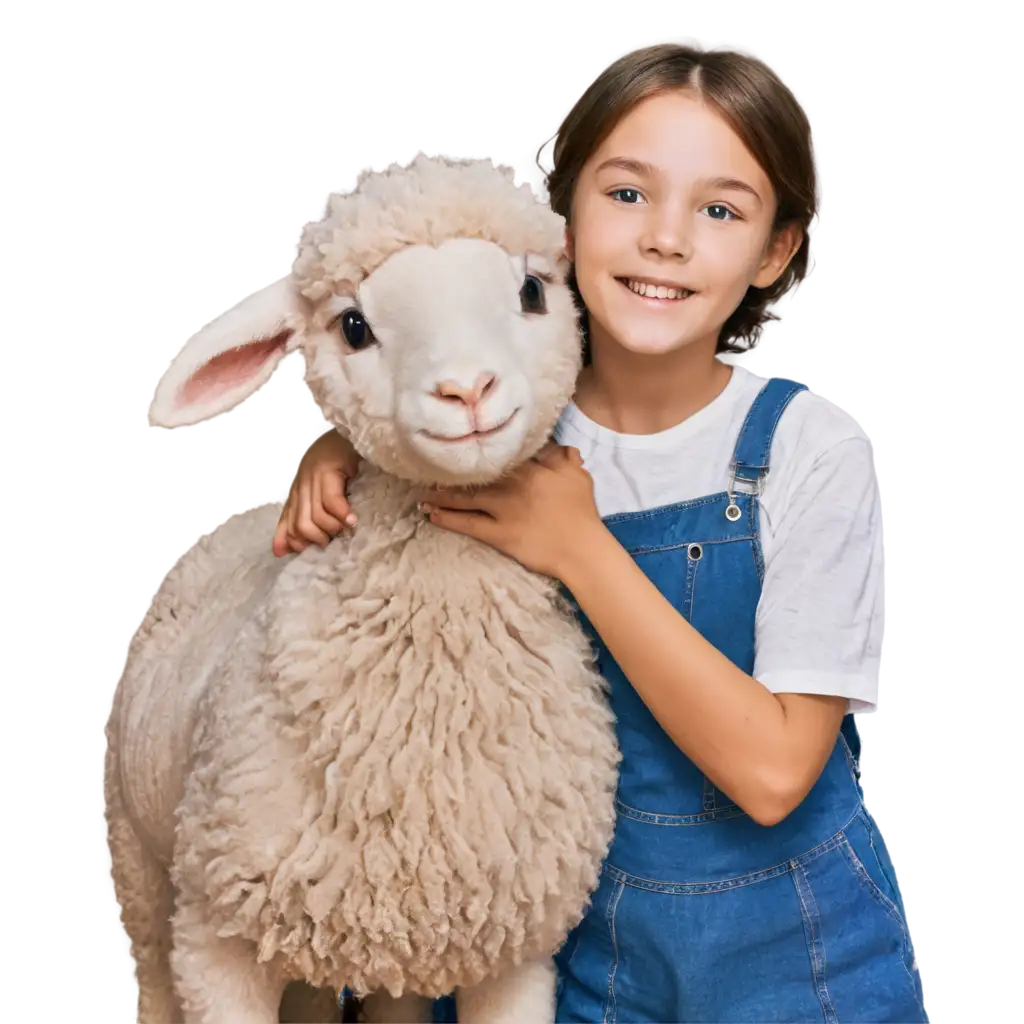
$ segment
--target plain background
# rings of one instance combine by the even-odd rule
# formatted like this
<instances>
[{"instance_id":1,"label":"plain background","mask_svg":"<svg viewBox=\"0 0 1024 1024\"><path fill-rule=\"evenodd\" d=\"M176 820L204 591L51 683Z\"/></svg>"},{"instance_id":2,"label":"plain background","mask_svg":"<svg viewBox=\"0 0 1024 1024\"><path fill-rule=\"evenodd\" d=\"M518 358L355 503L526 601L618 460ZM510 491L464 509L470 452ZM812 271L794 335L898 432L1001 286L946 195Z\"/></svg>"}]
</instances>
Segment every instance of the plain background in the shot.
<instances>
[{"instance_id":1,"label":"plain background","mask_svg":"<svg viewBox=\"0 0 1024 1024\"><path fill-rule=\"evenodd\" d=\"M223 418L176 432L148 428L146 414L156 382L187 337L217 314L289 270L302 224L320 217L328 192L351 189L359 169L407 161L418 151L495 158L539 186L534 156L593 77L624 51L663 40L739 48L766 60L794 90L813 123L823 202L813 233L813 271L744 363L757 373L794 377L854 414L873 439L884 506L888 611L879 714L862 720L866 798L887 837L904 892L933 1021L991 1020L1008 1014L1019 946L1017 861L1020 591L1021 160L1013 138L1021 121L1007 4L490 3L470 4L33 4L7 7L0 30L3 359L0 381L3 450L3 786L4 930L21 950L5 956L4 1012L133 1021L137 988L109 874L102 796L103 730L129 642L164 574L194 541L236 511L283 498L303 450L325 428L294 356L252 400Z\"/></svg>"}]
</instances>

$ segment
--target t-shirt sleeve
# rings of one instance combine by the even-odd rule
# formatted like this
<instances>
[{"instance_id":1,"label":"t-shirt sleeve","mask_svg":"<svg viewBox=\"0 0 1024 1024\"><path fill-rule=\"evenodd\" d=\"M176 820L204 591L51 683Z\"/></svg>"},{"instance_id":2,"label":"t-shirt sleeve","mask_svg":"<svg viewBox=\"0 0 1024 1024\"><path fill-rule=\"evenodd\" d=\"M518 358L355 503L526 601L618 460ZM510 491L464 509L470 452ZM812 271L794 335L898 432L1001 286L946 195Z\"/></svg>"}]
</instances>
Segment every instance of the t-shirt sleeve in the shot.
<instances>
[{"instance_id":1,"label":"t-shirt sleeve","mask_svg":"<svg viewBox=\"0 0 1024 1024\"><path fill-rule=\"evenodd\" d=\"M757 614L754 677L774 693L805 693L847 697L850 712L871 712L877 707L878 675L884 618L883 544L880 502L870 441L864 436L840 440L818 456L805 474L792 484L790 493L774 495L777 521L771 524L772 539L765 553L765 574Z\"/></svg>"}]
</instances>

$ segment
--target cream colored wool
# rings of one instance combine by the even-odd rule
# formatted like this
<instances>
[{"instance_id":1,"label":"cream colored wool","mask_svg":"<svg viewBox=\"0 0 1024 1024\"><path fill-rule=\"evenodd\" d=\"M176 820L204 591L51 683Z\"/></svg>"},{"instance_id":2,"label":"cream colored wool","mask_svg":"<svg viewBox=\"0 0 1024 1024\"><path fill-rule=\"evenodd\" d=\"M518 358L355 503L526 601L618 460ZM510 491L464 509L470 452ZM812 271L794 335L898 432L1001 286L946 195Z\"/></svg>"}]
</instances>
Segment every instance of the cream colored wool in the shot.
<instances>
[{"instance_id":1,"label":"cream colored wool","mask_svg":"<svg viewBox=\"0 0 1024 1024\"><path fill-rule=\"evenodd\" d=\"M584 913L611 836L617 757L610 710L586 640L556 585L483 544L432 526L415 508L423 484L487 484L538 451L572 392L580 359L575 310L564 280L563 223L504 167L420 157L409 166L361 176L353 194L331 196L324 220L306 227L292 275L246 299L191 338L157 387L150 420L170 427L226 412L255 391L289 351L302 350L308 384L328 420L351 438L367 461L349 491L360 525L321 548L276 560L269 548L281 507L271 504L234 517L199 542L168 574L132 643L107 728L106 803L115 887L137 965L140 1022L273 1022L287 982L391 994L366 1004L380 1018L430 1009L407 995L436 996L458 989L460 1020L553 1020L550 957ZM484 372L496 380L478 407L486 428L514 413L502 430L467 441L441 441L468 431L468 406L444 391L444 381L469 386ZM363 309L377 341L359 352L348 348L332 318L352 305ZM544 274L546 312L523 312L519 292L527 273Z\"/></svg>"}]
</instances>

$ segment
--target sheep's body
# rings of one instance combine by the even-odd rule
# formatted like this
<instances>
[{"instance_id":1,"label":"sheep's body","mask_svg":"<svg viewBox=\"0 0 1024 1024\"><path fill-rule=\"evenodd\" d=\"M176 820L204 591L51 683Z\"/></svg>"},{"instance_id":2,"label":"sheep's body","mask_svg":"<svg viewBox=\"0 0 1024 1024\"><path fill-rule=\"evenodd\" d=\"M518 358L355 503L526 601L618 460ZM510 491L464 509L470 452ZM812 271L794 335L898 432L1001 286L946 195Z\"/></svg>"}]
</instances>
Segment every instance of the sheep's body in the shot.
<instances>
[{"instance_id":1,"label":"sheep's body","mask_svg":"<svg viewBox=\"0 0 1024 1024\"><path fill-rule=\"evenodd\" d=\"M273 558L269 544L281 508L268 505L234 517L188 552L165 580L132 644L107 729L106 800L114 879L138 967L141 1021L273 1022L287 981L301 979L315 986L429 996L472 989L553 954L585 909L611 835L617 754L610 712L584 636L554 582L528 571L490 547L431 525L416 509L416 486L367 464L349 490L361 523L354 533L285 561ZM501 995L475 1003L477 1014L524 1021L551 997L543 977L538 1004ZM323 351L310 346L307 378L326 410L333 399ZM546 403L556 410L574 359L554 353ZM530 424L536 438L550 429L550 410L542 408ZM458 248L437 259L464 259Z\"/></svg>"}]
</instances>

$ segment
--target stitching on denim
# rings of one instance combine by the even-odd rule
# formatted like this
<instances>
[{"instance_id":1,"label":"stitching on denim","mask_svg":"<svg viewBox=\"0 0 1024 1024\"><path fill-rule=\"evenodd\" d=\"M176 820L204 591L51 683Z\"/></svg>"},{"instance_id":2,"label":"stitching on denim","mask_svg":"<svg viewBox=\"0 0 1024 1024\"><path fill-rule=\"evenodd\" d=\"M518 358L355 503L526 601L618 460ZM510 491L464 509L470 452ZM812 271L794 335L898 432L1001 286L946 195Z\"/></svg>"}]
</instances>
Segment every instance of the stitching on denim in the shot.
<instances>
[{"instance_id":1,"label":"stitching on denim","mask_svg":"<svg viewBox=\"0 0 1024 1024\"><path fill-rule=\"evenodd\" d=\"M865 885L869 891L896 921L899 925L905 941L908 937L906 927L898 908L893 902L881 889L867 871L845 834L843 840L843 848L857 876Z\"/></svg>"},{"instance_id":2,"label":"stitching on denim","mask_svg":"<svg viewBox=\"0 0 1024 1024\"><path fill-rule=\"evenodd\" d=\"M756 412L764 400L765 395L771 385L771 381L768 381L760 390L750 406L739 431L733 453L732 464L736 466L740 451Z\"/></svg>"},{"instance_id":3,"label":"stitching on denim","mask_svg":"<svg viewBox=\"0 0 1024 1024\"><path fill-rule=\"evenodd\" d=\"M794 865L804 865L837 848L845 839L845 831L860 812L862 805L859 801L856 808L844 825L831 837L802 855L750 874L714 882L671 882L653 879L647 879L627 873L606 861L602 870L613 878L632 887L672 895L702 894L728 890L770 879L791 870Z\"/></svg>"},{"instance_id":4,"label":"stitching on denim","mask_svg":"<svg viewBox=\"0 0 1024 1024\"><path fill-rule=\"evenodd\" d=\"M630 554L640 554L657 553L685 548L689 548L693 543L699 543L703 546L730 544L735 542L748 541L756 539L753 535L743 535L745 536L727 537L719 539L703 540L697 542L693 540L665 545L657 546L634 547L624 546Z\"/></svg>"},{"instance_id":5,"label":"stitching on denim","mask_svg":"<svg viewBox=\"0 0 1024 1024\"><path fill-rule=\"evenodd\" d=\"M758 465L767 471L770 467L770 450L779 421L794 397L805 388L801 385L790 382L791 386L781 393L774 408L770 414L769 426L765 434L763 447L760 452ZM767 384L764 390L767 390Z\"/></svg>"},{"instance_id":6,"label":"stitching on denim","mask_svg":"<svg viewBox=\"0 0 1024 1024\"><path fill-rule=\"evenodd\" d=\"M841 744L851 775L855 784L858 782L859 765L848 743L844 734L840 731L838 735L838 739Z\"/></svg>"},{"instance_id":7,"label":"stitching on denim","mask_svg":"<svg viewBox=\"0 0 1024 1024\"><path fill-rule=\"evenodd\" d=\"M761 463L767 470L771 445L774 439L774 435L781 417L788 407L793 398L804 389L800 384L790 388L781 397L765 439L765 443L760 458Z\"/></svg>"},{"instance_id":8,"label":"stitching on denim","mask_svg":"<svg viewBox=\"0 0 1024 1024\"><path fill-rule=\"evenodd\" d=\"M820 915L805 867L794 862L791 875L801 907L808 934L808 951L810 955L815 986L824 1016L825 1024L838 1024L838 1018L827 987L826 975L827 953L820 927Z\"/></svg>"},{"instance_id":9,"label":"stitching on denim","mask_svg":"<svg viewBox=\"0 0 1024 1024\"><path fill-rule=\"evenodd\" d=\"M696 579L702 559L695 560L690 559L688 554L688 565L686 586L687 588L684 600L683 615L688 622L692 622L693 617L695 597Z\"/></svg>"},{"instance_id":10,"label":"stitching on denim","mask_svg":"<svg viewBox=\"0 0 1024 1024\"><path fill-rule=\"evenodd\" d=\"M892 877L883 864L878 852L876 838L882 838L878 835L877 828L864 807L861 816L861 823L867 833L869 844L875 864L880 874L896 894L900 893L899 887L895 877ZM904 912L897 901L893 900L906 925L906 920L903 916Z\"/></svg>"},{"instance_id":11,"label":"stitching on denim","mask_svg":"<svg viewBox=\"0 0 1024 1024\"><path fill-rule=\"evenodd\" d=\"M604 1024L615 1024L617 1016L617 1009L614 988L614 981L619 959L615 921L618 904L624 891L624 886L620 880L618 890L612 895L606 913L606 917L609 927L613 950L613 961L609 971L607 996L603 1020Z\"/></svg>"},{"instance_id":12,"label":"stitching on denim","mask_svg":"<svg viewBox=\"0 0 1024 1024\"><path fill-rule=\"evenodd\" d=\"M673 814L644 811L633 807L616 798L616 808L622 816L641 823L665 827L675 827L699 825L716 820L727 820L746 815L745 811L735 803L716 808L714 811L691 814Z\"/></svg>"},{"instance_id":13,"label":"stitching on denim","mask_svg":"<svg viewBox=\"0 0 1024 1024\"><path fill-rule=\"evenodd\" d=\"M901 961L903 968L909 979L917 999L917 984L908 965L911 947L907 926L898 908L886 895L870 876L860 859L844 834L840 847L860 880L868 892L892 917L900 928L903 947Z\"/></svg>"},{"instance_id":14,"label":"stitching on denim","mask_svg":"<svg viewBox=\"0 0 1024 1024\"><path fill-rule=\"evenodd\" d=\"M746 468L760 468L767 472L770 468L769 456L772 442L780 419L794 397L807 389L805 385L779 378L772 378L762 388L752 403L739 432L733 453L731 465L734 469L738 464ZM789 386L780 394L775 407L771 412L770 426L765 435L762 449L758 458L758 466L745 462L740 463L739 455L749 432L752 428L754 418L768 401L769 391L785 383Z\"/></svg>"}]
</instances>

